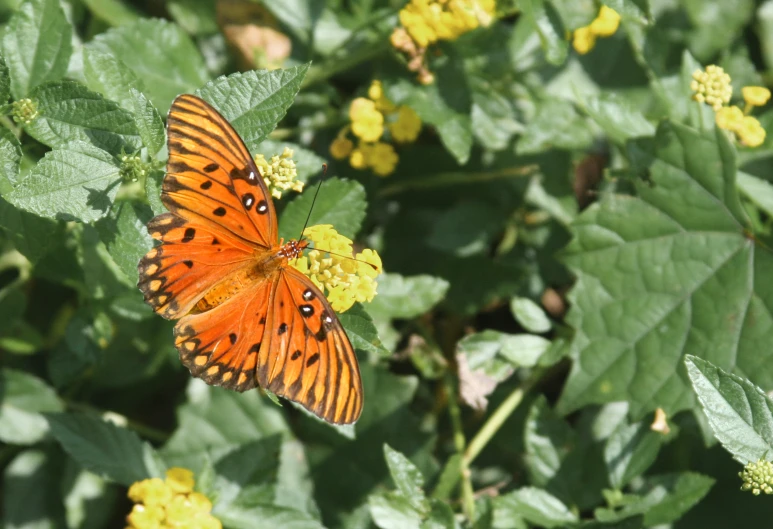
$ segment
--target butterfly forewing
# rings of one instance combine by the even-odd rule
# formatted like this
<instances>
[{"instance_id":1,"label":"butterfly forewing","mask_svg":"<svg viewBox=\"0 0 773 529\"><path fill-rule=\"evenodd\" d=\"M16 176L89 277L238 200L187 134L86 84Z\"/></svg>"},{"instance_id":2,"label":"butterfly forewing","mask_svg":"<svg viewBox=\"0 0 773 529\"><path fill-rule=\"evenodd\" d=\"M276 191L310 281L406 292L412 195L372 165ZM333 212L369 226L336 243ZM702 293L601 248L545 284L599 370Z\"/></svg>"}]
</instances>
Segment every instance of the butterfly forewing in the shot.
<instances>
[{"instance_id":1,"label":"butterfly forewing","mask_svg":"<svg viewBox=\"0 0 773 529\"><path fill-rule=\"evenodd\" d=\"M191 95L181 95L172 103L167 122L169 160L162 190L162 200L170 211L195 222L215 225L237 237L266 248L274 247L277 242L277 225L275 211L264 182L248 150L234 129L215 109L201 99Z\"/></svg>"},{"instance_id":2,"label":"butterfly forewing","mask_svg":"<svg viewBox=\"0 0 773 529\"><path fill-rule=\"evenodd\" d=\"M138 267L140 279L138 285L146 301L154 310L167 319L176 319L188 313L204 295L224 277L252 264L253 249L242 244L234 244L232 240L219 234L215 235L210 229L187 221L170 213L155 217L148 223L148 230L152 237L163 242L161 246L151 249L140 261Z\"/></svg>"},{"instance_id":3,"label":"butterfly forewing","mask_svg":"<svg viewBox=\"0 0 773 529\"><path fill-rule=\"evenodd\" d=\"M362 387L356 355L341 324L321 291L304 275L292 268L286 268L280 272L272 298L268 322L259 359L258 378L260 385L279 395L299 403L317 415L333 423L350 423L358 420L362 407Z\"/></svg>"}]
</instances>

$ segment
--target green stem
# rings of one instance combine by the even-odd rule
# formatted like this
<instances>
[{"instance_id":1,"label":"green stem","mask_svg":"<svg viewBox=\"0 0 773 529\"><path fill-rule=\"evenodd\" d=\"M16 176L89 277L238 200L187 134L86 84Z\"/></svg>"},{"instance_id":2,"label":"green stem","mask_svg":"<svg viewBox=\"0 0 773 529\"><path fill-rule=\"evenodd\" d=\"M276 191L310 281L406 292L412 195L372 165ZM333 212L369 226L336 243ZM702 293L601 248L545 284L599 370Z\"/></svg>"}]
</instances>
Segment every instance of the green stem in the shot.
<instances>
[{"instance_id":1,"label":"green stem","mask_svg":"<svg viewBox=\"0 0 773 529\"><path fill-rule=\"evenodd\" d=\"M535 369L527 380L516 388L499 406L489 418L468 445L464 454L463 467L467 468L481 452L505 422L517 408L525 396L541 377L543 373L543 369Z\"/></svg>"},{"instance_id":2,"label":"green stem","mask_svg":"<svg viewBox=\"0 0 773 529\"><path fill-rule=\"evenodd\" d=\"M461 418L461 411L458 402L455 384L450 375L445 375L445 382L446 388L448 395L448 405L453 431L453 436L455 447L458 453L463 456L461 460L460 471L463 510L466 517L472 522L475 512L475 506L473 489L470 477L469 467L464 456L466 443Z\"/></svg>"},{"instance_id":3,"label":"green stem","mask_svg":"<svg viewBox=\"0 0 773 529\"><path fill-rule=\"evenodd\" d=\"M341 72L352 69L360 64L368 61L388 50L390 46L388 39L385 39L372 45L364 46L356 52L334 61L326 61L319 67L312 66L305 78L301 89L306 88L316 83L323 82L336 75Z\"/></svg>"},{"instance_id":4,"label":"green stem","mask_svg":"<svg viewBox=\"0 0 773 529\"><path fill-rule=\"evenodd\" d=\"M379 194L384 197L402 193L402 192L441 187L460 184L478 183L513 177L530 177L538 171L538 165L528 165L519 167L510 167L498 170L482 172L453 172L439 173L426 178L414 180L408 180L384 187Z\"/></svg>"}]
</instances>

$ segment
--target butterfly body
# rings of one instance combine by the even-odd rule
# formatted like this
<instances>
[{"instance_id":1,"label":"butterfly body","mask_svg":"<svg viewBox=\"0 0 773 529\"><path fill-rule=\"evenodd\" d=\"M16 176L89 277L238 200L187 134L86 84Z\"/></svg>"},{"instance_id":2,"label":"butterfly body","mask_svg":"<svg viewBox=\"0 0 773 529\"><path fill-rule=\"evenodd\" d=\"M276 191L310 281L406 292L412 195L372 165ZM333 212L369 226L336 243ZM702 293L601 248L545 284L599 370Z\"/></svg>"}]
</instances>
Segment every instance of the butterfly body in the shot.
<instances>
[{"instance_id":1,"label":"butterfly body","mask_svg":"<svg viewBox=\"0 0 773 529\"><path fill-rule=\"evenodd\" d=\"M327 421L340 424L356 422L362 410L362 389L356 355L341 325L323 293L311 281L288 263L308 246L306 241L279 242L276 215L272 200L252 157L235 130L216 110L195 95L181 95L172 103L167 124L169 160L162 190L162 202L170 210L147 223L150 235L162 243L148 252L139 262L139 287L149 305L164 318L178 320L174 329L175 344L182 362L193 375L213 384L241 392L259 386L297 402Z\"/></svg>"}]
</instances>

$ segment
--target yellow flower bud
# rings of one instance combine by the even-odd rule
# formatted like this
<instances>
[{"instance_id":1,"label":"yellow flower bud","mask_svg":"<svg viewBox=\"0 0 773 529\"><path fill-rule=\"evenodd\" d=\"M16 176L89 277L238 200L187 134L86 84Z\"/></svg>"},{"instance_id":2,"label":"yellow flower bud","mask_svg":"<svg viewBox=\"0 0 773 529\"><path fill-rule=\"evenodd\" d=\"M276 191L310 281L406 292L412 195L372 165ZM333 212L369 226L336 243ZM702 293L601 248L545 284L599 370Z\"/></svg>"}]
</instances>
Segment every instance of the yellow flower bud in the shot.
<instances>
[{"instance_id":1,"label":"yellow flower bud","mask_svg":"<svg viewBox=\"0 0 773 529\"><path fill-rule=\"evenodd\" d=\"M755 106L762 106L766 104L770 98L771 92L767 88L758 86L747 86L742 88L742 94L745 101L748 105Z\"/></svg>"},{"instance_id":2,"label":"yellow flower bud","mask_svg":"<svg viewBox=\"0 0 773 529\"><path fill-rule=\"evenodd\" d=\"M735 131L739 138L742 144L748 147L757 147L763 144L766 136L766 132L757 119L751 116L745 116L740 126Z\"/></svg>"},{"instance_id":3,"label":"yellow flower bud","mask_svg":"<svg viewBox=\"0 0 773 529\"><path fill-rule=\"evenodd\" d=\"M334 158L339 160L347 158L351 153L353 149L353 142L347 138L339 136L332 142L329 149L331 154Z\"/></svg>"},{"instance_id":4,"label":"yellow flower bud","mask_svg":"<svg viewBox=\"0 0 773 529\"><path fill-rule=\"evenodd\" d=\"M589 26L585 26L574 31L572 44L577 53L582 55L586 54L595 46L596 36L591 30Z\"/></svg>"},{"instance_id":5,"label":"yellow flower bud","mask_svg":"<svg viewBox=\"0 0 773 529\"><path fill-rule=\"evenodd\" d=\"M718 110L715 115L715 121L717 126L722 129L732 131L736 131L742 124L744 117L743 111L738 106L732 106L730 107L723 107Z\"/></svg>"},{"instance_id":6,"label":"yellow flower bud","mask_svg":"<svg viewBox=\"0 0 773 529\"><path fill-rule=\"evenodd\" d=\"M167 470L165 484L176 494L189 493L193 491L194 483L194 477L193 472L187 469L178 467L174 467Z\"/></svg>"},{"instance_id":7,"label":"yellow flower bud","mask_svg":"<svg viewBox=\"0 0 773 529\"><path fill-rule=\"evenodd\" d=\"M614 10L605 5L602 5L598 15L591 23L589 27L594 34L599 37L608 37L614 34L617 30L619 26L621 18L619 14Z\"/></svg>"}]
</instances>

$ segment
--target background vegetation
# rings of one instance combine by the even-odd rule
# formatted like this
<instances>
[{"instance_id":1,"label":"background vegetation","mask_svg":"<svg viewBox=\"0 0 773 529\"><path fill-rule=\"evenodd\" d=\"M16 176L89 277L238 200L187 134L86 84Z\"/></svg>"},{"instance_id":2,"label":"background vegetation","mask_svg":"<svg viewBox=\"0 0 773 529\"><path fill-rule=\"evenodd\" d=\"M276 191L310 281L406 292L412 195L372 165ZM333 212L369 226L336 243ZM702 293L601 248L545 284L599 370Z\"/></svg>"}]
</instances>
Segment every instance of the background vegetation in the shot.
<instances>
[{"instance_id":1,"label":"background vegetation","mask_svg":"<svg viewBox=\"0 0 773 529\"><path fill-rule=\"evenodd\" d=\"M773 474L763 461L739 478L744 465L773 457L773 404L764 392L773 389L773 257L770 253L773 143L764 136L773 116L763 103L744 104L740 88L767 84L773 64L773 2L748 0L577 0L447 1L359 0L166 0L0 0L2 28L0 159L0 450L4 525L9 528L120 528L134 507L126 487L177 466L191 470L214 515L226 528L329 528L722 527L771 523L771 499L739 490L773 491ZM285 402L279 407L258 390L237 394L192 380L173 347L172 324L153 314L136 287L138 260L152 245L143 225L163 208L158 197L166 154L163 119L175 95L196 92L224 111L254 153L269 157L290 146L307 190L278 199L281 236L297 238L325 161L330 165L311 219L380 252L385 266L375 300L340 315L361 358L365 411L354 427L331 427ZM740 105L734 122L694 98L693 74L711 63L722 67L732 96L717 106ZM444 13L445 35L424 22L432 11Z\"/></svg>"}]
</instances>

